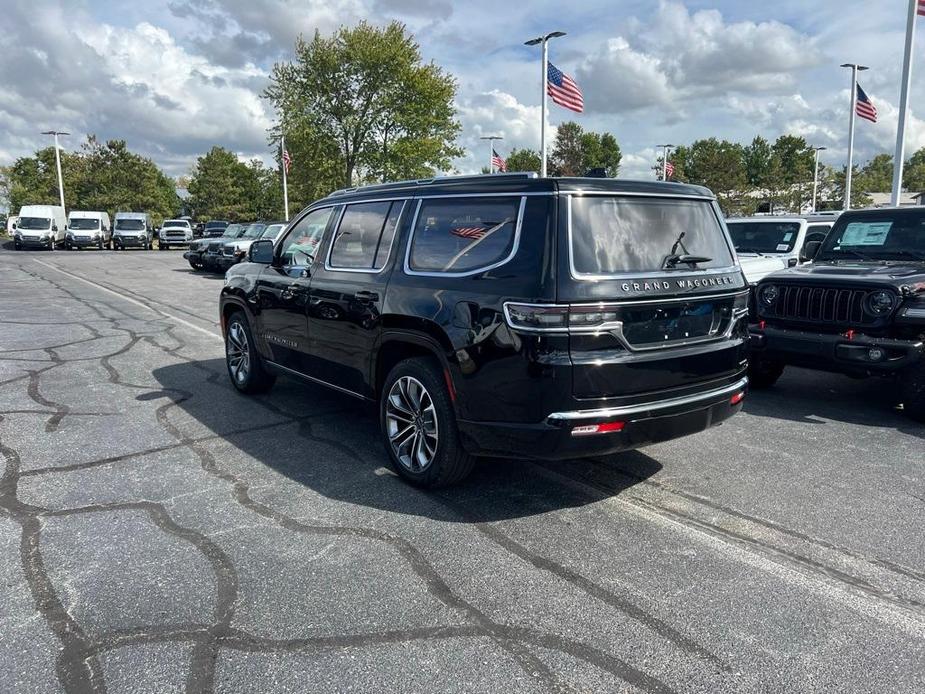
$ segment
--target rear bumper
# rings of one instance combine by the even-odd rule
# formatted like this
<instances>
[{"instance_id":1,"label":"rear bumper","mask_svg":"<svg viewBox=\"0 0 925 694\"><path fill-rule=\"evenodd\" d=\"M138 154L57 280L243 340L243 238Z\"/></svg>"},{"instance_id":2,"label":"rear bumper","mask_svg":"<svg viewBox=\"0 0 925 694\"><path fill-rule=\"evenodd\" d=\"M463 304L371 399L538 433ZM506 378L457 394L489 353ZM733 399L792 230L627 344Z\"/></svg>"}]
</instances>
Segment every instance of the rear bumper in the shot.
<instances>
[{"instance_id":1,"label":"rear bumper","mask_svg":"<svg viewBox=\"0 0 925 694\"><path fill-rule=\"evenodd\" d=\"M460 421L458 425L466 450L473 454L551 460L560 460L592 455L604 455L697 433L720 423L739 411L748 385L747 377L717 389L680 397L615 408L580 410L551 413L544 422L536 424ZM596 424L614 423L618 421L623 423L622 430L600 434L575 433Z\"/></svg>"},{"instance_id":2,"label":"rear bumper","mask_svg":"<svg viewBox=\"0 0 925 694\"><path fill-rule=\"evenodd\" d=\"M925 350L922 341L882 339L855 333L850 338L844 334L824 334L768 327L761 329L753 324L750 328L750 352L765 359L802 367L845 373L892 373L916 364L923 360Z\"/></svg>"}]
</instances>

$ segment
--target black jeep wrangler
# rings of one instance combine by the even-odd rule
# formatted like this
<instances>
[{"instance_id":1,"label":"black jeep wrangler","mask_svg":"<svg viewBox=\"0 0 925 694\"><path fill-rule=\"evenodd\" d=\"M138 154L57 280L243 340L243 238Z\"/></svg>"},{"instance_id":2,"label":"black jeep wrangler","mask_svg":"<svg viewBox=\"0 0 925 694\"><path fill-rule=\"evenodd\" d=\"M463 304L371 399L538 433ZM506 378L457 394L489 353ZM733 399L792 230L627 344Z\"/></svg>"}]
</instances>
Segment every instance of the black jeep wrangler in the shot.
<instances>
[{"instance_id":1,"label":"black jeep wrangler","mask_svg":"<svg viewBox=\"0 0 925 694\"><path fill-rule=\"evenodd\" d=\"M757 320L750 324L751 348L750 382L753 387L773 386L787 364L842 373L855 377L880 376L896 377L906 413L919 421L925 421L925 361L922 348L925 341L925 207L863 210L848 212L840 216L824 241L808 243L807 254L813 257L813 263L775 273L763 279L756 288Z\"/></svg>"},{"instance_id":2,"label":"black jeep wrangler","mask_svg":"<svg viewBox=\"0 0 925 694\"><path fill-rule=\"evenodd\" d=\"M267 390L279 374L297 376L377 404L383 441L395 471L414 484L431 487L453 483L468 474L475 455L561 459L623 450L704 430L737 412L747 389L747 289L713 195L704 188L668 183L571 178L541 179L530 173L422 180L339 191L305 209L275 242L258 238L249 248L247 260L229 269L219 303L229 374L234 387L247 394Z\"/></svg>"}]
</instances>

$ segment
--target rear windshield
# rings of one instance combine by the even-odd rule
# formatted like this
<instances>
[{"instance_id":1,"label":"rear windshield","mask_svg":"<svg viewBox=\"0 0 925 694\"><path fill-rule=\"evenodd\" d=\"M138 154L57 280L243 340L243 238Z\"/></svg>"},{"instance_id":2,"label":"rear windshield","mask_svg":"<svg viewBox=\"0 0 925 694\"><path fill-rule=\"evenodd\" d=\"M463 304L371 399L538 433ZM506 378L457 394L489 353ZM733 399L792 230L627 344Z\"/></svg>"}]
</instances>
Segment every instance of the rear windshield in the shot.
<instances>
[{"instance_id":1,"label":"rear windshield","mask_svg":"<svg viewBox=\"0 0 925 694\"><path fill-rule=\"evenodd\" d=\"M699 256L707 259L695 264L697 269L729 267L734 264L723 230L709 201L665 198L640 198L609 196L571 197L571 252L574 271L580 275L611 275L658 271L673 265L667 262L673 255ZM689 271L692 265L675 263L673 269Z\"/></svg>"},{"instance_id":2,"label":"rear windshield","mask_svg":"<svg viewBox=\"0 0 925 694\"><path fill-rule=\"evenodd\" d=\"M735 221L726 223L736 250L741 253L784 253L792 251L797 240L800 227L800 222Z\"/></svg>"},{"instance_id":3,"label":"rear windshield","mask_svg":"<svg viewBox=\"0 0 925 694\"><path fill-rule=\"evenodd\" d=\"M228 222L222 222L210 221L205 224L205 229L209 230L210 229L223 229L228 226Z\"/></svg>"},{"instance_id":4,"label":"rear windshield","mask_svg":"<svg viewBox=\"0 0 925 694\"><path fill-rule=\"evenodd\" d=\"M117 219L115 223L115 228L122 230L141 230L145 229L145 225L144 220L138 219Z\"/></svg>"},{"instance_id":5,"label":"rear windshield","mask_svg":"<svg viewBox=\"0 0 925 694\"><path fill-rule=\"evenodd\" d=\"M884 212L853 219L840 219L826 238L814 260L903 260L908 259L925 260L925 212L884 211Z\"/></svg>"},{"instance_id":6,"label":"rear windshield","mask_svg":"<svg viewBox=\"0 0 925 694\"><path fill-rule=\"evenodd\" d=\"M69 222L69 228L76 230L94 230L99 228L99 220L95 218L71 218Z\"/></svg>"},{"instance_id":7,"label":"rear windshield","mask_svg":"<svg viewBox=\"0 0 925 694\"><path fill-rule=\"evenodd\" d=\"M21 229L45 230L50 228L51 224L50 218L30 217L20 217L18 224L18 228Z\"/></svg>"}]
</instances>

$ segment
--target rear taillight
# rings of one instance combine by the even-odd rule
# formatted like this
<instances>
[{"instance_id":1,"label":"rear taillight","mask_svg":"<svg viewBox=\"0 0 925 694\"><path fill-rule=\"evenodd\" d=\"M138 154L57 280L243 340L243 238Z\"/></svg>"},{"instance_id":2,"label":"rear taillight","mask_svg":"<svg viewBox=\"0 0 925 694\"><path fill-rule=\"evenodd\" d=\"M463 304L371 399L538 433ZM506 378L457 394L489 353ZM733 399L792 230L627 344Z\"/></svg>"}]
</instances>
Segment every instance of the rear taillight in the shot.
<instances>
[{"instance_id":1,"label":"rear taillight","mask_svg":"<svg viewBox=\"0 0 925 694\"><path fill-rule=\"evenodd\" d=\"M613 309L598 305L573 306L550 304L530 304L508 303L504 307L507 323L514 329L533 332L591 332L618 324L618 315Z\"/></svg>"},{"instance_id":2,"label":"rear taillight","mask_svg":"<svg viewBox=\"0 0 925 694\"><path fill-rule=\"evenodd\" d=\"M622 421L614 421L605 423L586 425L574 426L571 431L571 436L583 436L621 432L626 424Z\"/></svg>"},{"instance_id":3,"label":"rear taillight","mask_svg":"<svg viewBox=\"0 0 925 694\"><path fill-rule=\"evenodd\" d=\"M744 390L733 395L730 400L730 404L734 406L740 403L744 400L746 394Z\"/></svg>"}]
</instances>

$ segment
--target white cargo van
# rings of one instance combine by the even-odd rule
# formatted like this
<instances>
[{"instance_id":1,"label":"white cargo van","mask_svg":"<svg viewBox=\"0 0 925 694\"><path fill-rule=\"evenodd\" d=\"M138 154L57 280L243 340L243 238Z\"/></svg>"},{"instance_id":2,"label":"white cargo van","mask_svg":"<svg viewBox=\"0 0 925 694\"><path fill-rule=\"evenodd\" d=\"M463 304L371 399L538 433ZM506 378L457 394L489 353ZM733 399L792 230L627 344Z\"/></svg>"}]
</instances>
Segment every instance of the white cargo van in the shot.
<instances>
[{"instance_id":1,"label":"white cargo van","mask_svg":"<svg viewBox=\"0 0 925 694\"><path fill-rule=\"evenodd\" d=\"M122 250L132 247L148 250L152 249L153 229L148 213L124 212L117 212L115 215L112 238L114 250Z\"/></svg>"},{"instance_id":2,"label":"white cargo van","mask_svg":"<svg viewBox=\"0 0 925 694\"><path fill-rule=\"evenodd\" d=\"M100 250L111 247L111 227L108 212L92 211L80 211L72 210L69 215L65 243L66 248L73 250L78 250L83 247L94 247Z\"/></svg>"},{"instance_id":3,"label":"white cargo van","mask_svg":"<svg viewBox=\"0 0 925 694\"><path fill-rule=\"evenodd\" d=\"M15 230L17 225L18 217L13 215L7 217L6 224L6 229L7 235L12 236Z\"/></svg>"},{"instance_id":4,"label":"white cargo van","mask_svg":"<svg viewBox=\"0 0 925 694\"><path fill-rule=\"evenodd\" d=\"M20 210L14 235L14 247L18 250L29 247L38 248L47 248L51 250L64 244L66 224L66 218L64 208L60 206L48 205L23 205Z\"/></svg>"}]
</instances>

